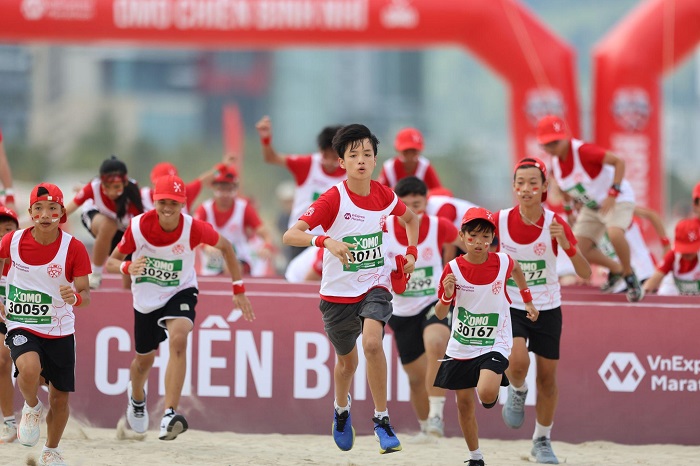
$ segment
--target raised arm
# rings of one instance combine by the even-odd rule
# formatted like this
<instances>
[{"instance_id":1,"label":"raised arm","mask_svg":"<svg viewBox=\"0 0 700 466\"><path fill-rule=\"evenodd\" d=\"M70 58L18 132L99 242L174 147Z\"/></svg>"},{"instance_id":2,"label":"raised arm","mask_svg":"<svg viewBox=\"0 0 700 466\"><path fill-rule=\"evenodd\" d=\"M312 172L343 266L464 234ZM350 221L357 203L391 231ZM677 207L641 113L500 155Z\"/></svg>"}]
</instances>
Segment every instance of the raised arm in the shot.
<instances>
[{"instance_id":1,"label":"raised arm","mask_svg":"<svg viewBox=\"0 0 700 466\"><path fill-rule=\"evenodd\" d=\"M260 138L264 160L266 163L281 166L285 166L285 158L282 154L277 153L272 145L272 128L269 116L265 116L255 125Z\"/></svg>"}]
</instances>

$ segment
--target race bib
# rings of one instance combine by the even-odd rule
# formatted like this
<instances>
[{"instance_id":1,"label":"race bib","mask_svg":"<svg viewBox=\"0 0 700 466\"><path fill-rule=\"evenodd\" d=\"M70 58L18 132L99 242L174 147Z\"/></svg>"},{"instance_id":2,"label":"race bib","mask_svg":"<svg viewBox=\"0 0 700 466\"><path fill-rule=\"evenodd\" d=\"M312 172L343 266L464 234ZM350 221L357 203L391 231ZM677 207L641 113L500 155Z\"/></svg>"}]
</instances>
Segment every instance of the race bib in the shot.
<instances>
[{"instance_id":1,"label":"race bib","mask_svg":"<svg viewBox=\"0 0 700 466\"><path fill-rule=\"evenodd\" d=\"M599 208L599 206L596 201L590 198L582 184L578 183L573 187L565 191L577 200L585 205L585 206L595 210Z\"/></svg>"},{"instance_id":2,"label":"race bib","mask_svg":"<svg viewBox=\"0 0 700 466\"><path fill-rule=\"evenodd\" d=\"M146 257L147 262L143 274L135 279L135 284L144 283L152 283L159 286L168 287L177 287L180 283L180 278L182 270L182 259L172 260L168 260L157 258Z\"/></svg>"},{"instance_id":3,"label":"race bib","mask_svg":"<svg viewBox=\"0 0 700 466\"><path fill-rule=\"evenodd\" d=\"M541 285L546 284L546 264L545 260L525 261L517 260L525 277L528 286ZM513 279L509 278L506 285L515 287L517 285Z\"/></svg>"},{"instance_id":4,"label":"race bib","mask_svg":"<svg viewBox=\"0 0 700 466\"><path fill-rule=\"evenodd\" d=\"M405 291L401 296L408 297L421 297L433 295L436 295L435 282L433 274L433 267L425 267L421 268L416 268L412 274Z\"/></svg>"},{"instance_id":5,"label":"race bib","mask_svg":"<svg viewBox=\"0 0 700 466\"><path fill-rule=\"evenodd\" d=\"M7 320L28 324L51 324L54 309L52 304L53 300L50 295L36 291L31 291L20 289L10 284L6 305Z\"/></svg>"},{"instance_id":6,"label":"race bib","mask_svg":"<svg viewBox=\"0 0 700 466\"><path fill-rule=\"evenodd\" d=\"M499 313L481 314L473 314L459 306L458 311L456 326L453 332L452 337L461 344L469 346L493 346L495 341L496 329L498 325L499 317Z\"/></svg>"},{"instance_id":7,"label":"race bib","mask_svg":"<svg viewBox=\"0 0 700 466\"><path fill-rule=\"evenodd\" d=\"M350 250L351 258L350 263L344 267L343 271L350 272L355 272L364 269L370 269L380 267L384 265L384 259L381 254L382 236L382 232L365 235L356 235L344 237L341 241L356 245L356 248Z\"/></svg>"},{"instance_id":8,"label":"race bib","mask_svg":"<svg viewBox=\"0 0 700 466\"><path fill-rule=\"evenodd\" d=\"M700 281L694 281L686 280L674 279L676 285L678 289L680 294L685 295L696 295L700 294Z\"/></svg>"}]
</instances>

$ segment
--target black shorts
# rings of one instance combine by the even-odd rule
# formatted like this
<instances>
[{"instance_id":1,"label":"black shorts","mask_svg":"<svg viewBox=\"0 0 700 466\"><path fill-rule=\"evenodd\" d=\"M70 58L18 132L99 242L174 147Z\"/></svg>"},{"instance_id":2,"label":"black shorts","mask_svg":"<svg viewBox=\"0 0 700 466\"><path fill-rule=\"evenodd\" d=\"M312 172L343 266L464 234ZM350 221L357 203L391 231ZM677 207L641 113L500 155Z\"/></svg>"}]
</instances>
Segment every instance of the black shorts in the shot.
<instances>
[{"instance_id":1,"label":"black shorts","mask_svg":"<svg viewBox=\"0 0 700 466\"><path fill-rule=\"evenodd\" d=\"M0 333L3 333L1 334L6 335L7 333L7 327L5 322L0 322Z\"/></svg>"},{"instance_id":2,"label":"black shorts","mask_svg":"<svg viewBox=\"0 0 700 466\"><path fill-rule=\"evenodd\" d=\"M419 358L425 351L423 336L423 332L428 325L435 324L440 324L445 325L449 330L451 319L451 310L445 319L438 319L434 309L436 302L434 302L422 309L418 315L406 317L393 315L387 323L393 330L398 352L403 365L409 364Z\"/></svg>"},{"instance_id":3,"label":"black shorts","mask_svg":"<svg viewBox=\"0 0 700 466\"><path fill-rule=\"evenodd\" d=\"M370 290L360 302L347 304L330 302L322 299L319 306L324 324L324 329L337 354L342 356L348 354L354 349L357 339L362 332L363 321L367 318L381 322L385 324L389 321L392 311L391 301L393 297L391 293L384 288L377 287Z\"/></svg>"},{"instance_id":4,"label":"black shorts","mask_svg":"<svg viewBox=\"0 0 700 466\"><path fill-rule=\"evenodd\" d=\"M542 357L554 360L558 360L560 356L560 343L562 328L562 315L561 308L558 307L553 309L540 312L538 318L535 322L530 321L526 316L526 311L512 308L510 308L512 325L513 338L518 337L525 338L528 342L528 350Z\"/></svg>"},{"instance_id":5,"label":"black shorts","mask_svg":"<svg viewBox=\"0 0 700 466\"><path fill-rule=\"evenodd\" d=\"M81 217L81 221L84 226L93 237L95 237L91 229L92 220L99 212L96 207L82 212ZM118 230L112 239L110 249L111 253L119 243L123 237L124 231Z\"/></svg>"},{"instance_id":6,"label":"black shorts","mask_svg":"<svg viewBox=\"0 0 700 466\"><path fill-rule=\"evenodd\" d=\"M469 359L449 359L445 356L446 360L442 362L438 370L434 384L434 386L452 390L456 390L472 388L477 386L481 369L487 369L502 375L501 386L507 386L510 384L505 372L509 365L508 359L498 352L492 351L475 358Z\"/></svg>"},{"instance_id":7,"label":"black shorts","mask_svg":"<svg viewBox=\"0 0 700 466\"><path fill-rule=\"evenodd\" d=\"M16 362L17 358L28 352L35 352L39 355L41 366L41 377L59 391L70 392L75 392L75 371L76 355L74 335L56 338L44 338L23 329L14 329L5 337L5 344L9 347L12 360ZM14 377L18 377L19 371L15 367Z\"/></svg>"},{"instance_id":8,"label":"black shorts","mask_svg":"<svg viewBox=\"0 0 700 466\"><path fill-rule=\"evenodd\" d=\"M167 338L166 327L165 321L174 318L185 318L189 320L194 324L196 314L195 309L198 299L198 290L194 287L190 287L177 293L161 308L148 313L142 313L134 309L135 320L134 323L134 336L136 353L141 354L147 354L158 349L160 343Z\"/></svg>"}]
</instances>

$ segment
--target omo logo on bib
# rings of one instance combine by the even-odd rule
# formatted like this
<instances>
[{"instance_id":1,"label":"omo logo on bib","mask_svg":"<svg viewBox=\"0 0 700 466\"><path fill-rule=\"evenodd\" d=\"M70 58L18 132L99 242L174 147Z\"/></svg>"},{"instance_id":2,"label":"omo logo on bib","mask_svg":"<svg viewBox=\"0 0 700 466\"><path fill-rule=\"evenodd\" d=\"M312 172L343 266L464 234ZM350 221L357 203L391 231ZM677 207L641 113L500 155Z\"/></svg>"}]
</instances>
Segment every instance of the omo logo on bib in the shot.
<instances>
[{"instance_id":1,"label":"omo logo on bib","mask_svg":"<svg viewBox=\"0 0 700 466\"><path fill-rule=\"evenodd\" d=\"M146 258L146 265L142 275L135 279L135 284L144 283L151 283L160 286L171 287L178 286L180 282L180 277L182 270L182 259L170 260L145 256Z\"/></svg>"}]
</instances>

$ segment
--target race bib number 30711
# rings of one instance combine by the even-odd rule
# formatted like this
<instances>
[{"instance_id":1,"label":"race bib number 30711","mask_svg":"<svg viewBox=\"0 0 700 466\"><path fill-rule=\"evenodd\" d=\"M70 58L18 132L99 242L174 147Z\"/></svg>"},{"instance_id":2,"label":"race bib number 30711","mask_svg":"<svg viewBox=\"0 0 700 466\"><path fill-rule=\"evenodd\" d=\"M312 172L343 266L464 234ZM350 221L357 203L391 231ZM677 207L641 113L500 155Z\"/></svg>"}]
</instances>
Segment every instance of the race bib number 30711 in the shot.
<instances>
[{"instance_id":1,"label":"race bib number 30711","mask_svg":"<svg viewBox=\"0 0 700 466\"><path fill-rule=\"evenodd\" d=\"M365 235L356 235L344 237L341 241L356 245L355 249L350 249L351 259L349 264L343 268L344 271L354 272L359 270L380 267L384 265L384 259L381 254L382 238L382 232Z\"/></svg>"},{"instance_id":2,"label":"race bib number 30711","mask_svg":"<svg viewBox=\"0 0 700 466\"><path fill-rule=\"evenodd\" d=\"M53 312L52 297L49 295L38 291L26 290L10 285L8 295L6 299L6 305L7 319L10 320L27 324L51 324Z\"/></svg>"},{"instance_id":3,"label":"race bib number 30711","mask_svg":"<svg viewBox=\"0 0 700 466\"><path fill-rule=\"evenodd\" d=\"M167 260L158 258L146 257L147 262L143 274L135 279L135 284L144 283L152 283L159 286L170 287L175 287L179 285L182 271L182 259L172 260Z\"/></svg>"}]
</instances>

